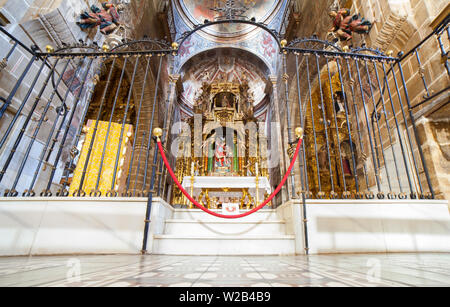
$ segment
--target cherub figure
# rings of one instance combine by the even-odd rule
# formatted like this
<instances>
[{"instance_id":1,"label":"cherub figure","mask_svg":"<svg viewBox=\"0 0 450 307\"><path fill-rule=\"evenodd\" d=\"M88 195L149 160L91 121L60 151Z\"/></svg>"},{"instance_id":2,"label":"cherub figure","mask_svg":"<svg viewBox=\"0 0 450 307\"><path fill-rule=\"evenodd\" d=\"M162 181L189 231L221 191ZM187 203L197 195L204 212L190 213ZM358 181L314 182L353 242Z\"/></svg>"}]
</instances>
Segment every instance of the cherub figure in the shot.
<instances>
[{"instance_id":1,"label":"cherub figure","mask_svg":"<svg viewBox=\"0 0 450 307\"><path fill-rule=\"evenodd\" d=\"M80 15L80 19L77 23L77 25L84 29L94 28L100 25L100 32L105 35L111 34L115 30L121 25L120 18L118 12L123 9L123 5L116 5L107 2L103 3L101 9L93 4L90 8L91 12L84 12Z\"/></svg>"},{"instance_id":2,"label":"cherub figure","mask_svg":"<svg viewBox=\"0 0 450 307\"><path fill-rule=\"evenodd\" d=\"M351 16L349 9L341 9L337 11L332 11L328 14L333 20L333 27L330 29L329 34L335 32L340 40L347 41L351 40L353 32L360 34L366 34L370 32L372 25L370 21L366 20L358 14Z\"/></svg>"}]
</instances>

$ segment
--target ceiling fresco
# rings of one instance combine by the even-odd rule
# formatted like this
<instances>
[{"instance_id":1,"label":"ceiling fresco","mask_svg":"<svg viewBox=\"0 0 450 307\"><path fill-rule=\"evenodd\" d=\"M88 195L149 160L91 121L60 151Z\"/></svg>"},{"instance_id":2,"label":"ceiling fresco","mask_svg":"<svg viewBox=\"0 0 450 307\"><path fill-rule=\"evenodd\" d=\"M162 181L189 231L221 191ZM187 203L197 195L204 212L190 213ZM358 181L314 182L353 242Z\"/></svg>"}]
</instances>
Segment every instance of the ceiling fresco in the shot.
<instances>
[{"instance_id":1,"label":"ceiling fresco","mask_svg":"<svg viewBox=\"0 0 450 307\"><path fill-rule=\"evenodd\" d=\"M210 9L213 8L223 7L227 0L186 0L184 1L180 1L181 5L187 16L193 24L202 24L207 19L213 22L216 18L224 15L221 13ZM237 2L242 5L243 5L249 9L243 14L249 18L255 17L257 22L266 22L267 20L275 10L279 1L275 0L242 0ZM222 24L205 29L205 32L224 35L224 34L241 33L244 31L252 29L253 27L243 24Z\"/></svg>"},{"instance_id":2,"label":"ceiling fresco","mask_svg":"<svg viewBox=\"0 0 450 307\"><path fill-rule=\"evenodd\" d=\"M266 79L268 68L261 60L247 52L237 49L216 49L201 53L186 63L182 70L182 80L184 89L183 98L184 103L192 106L195 98L203 82L227 82L240 83L245 79L249 82L250 90L254 93L255 105L260 104L266 97L267 80Z\"/></svg>"},{"instance_id":3,"label":"ceiling fresco","mask_svg":"<svg viewBox=\"0 0 450 307\"><path fill-rule=\"evenodd\" d=\"M202 28L202 29L190 35L179 47L179 54L175 59L174 68L174 72L179 73L184 64L197 54L209 50L217 48L239 48L250 52L258 56L271 69L271 74L275 74L279 63L279 51L277 42L269 33L257 27L251 26L249 30L233 34L216 32L215 35L205 31L216 26ZM209 7L222 6L225 0L190 0L184 1L174 1L175 7L173 13L177 39L181 39L182 35L192 30L194 25L198 23L193 16L199 19L206 17L213 20L215 12L209 9ZM250 17L254 15L257 21L263 20L267 24L269 28L277 31L281 31L287 6L288 0L282 0L276 1L242 0L236 3L245 3L250 8L246 14ZM235 23L227 26L240 27L247 25Z\"/></svg>"},{"instance_id":4,"label":"ceiling fresco","mask_svg":"<svg viewBox=\"0 0 450 307\"><path fill-rule=\"evenodd\" d=\"M271 34L258 27L245 24L234 23L209 26L195 32L185 38L179 47L178 56L174 58L173 72L181 75L181 82L183 89L180 99L181 117L186 118L192 115L192 108L203 82L223 81L240 83L244 75L254 96L255 116L260 120L265 120L271 96L266 94L270 91L271 83L267 81L269 77L275 75L280 65L280 50L277 42ZM179 0L173 2L175 6L173 11L176 39L180 40L198 24L203 24L205 19L212 21L219 15L209 8L223 7L226 0ZM242 14L249 18L255 17L257 22L263 22L270 29L280 32L281 37L285 14L289 0L240 0L235 3L246 5L249 9Z\"/></svg>"}]
</instances>

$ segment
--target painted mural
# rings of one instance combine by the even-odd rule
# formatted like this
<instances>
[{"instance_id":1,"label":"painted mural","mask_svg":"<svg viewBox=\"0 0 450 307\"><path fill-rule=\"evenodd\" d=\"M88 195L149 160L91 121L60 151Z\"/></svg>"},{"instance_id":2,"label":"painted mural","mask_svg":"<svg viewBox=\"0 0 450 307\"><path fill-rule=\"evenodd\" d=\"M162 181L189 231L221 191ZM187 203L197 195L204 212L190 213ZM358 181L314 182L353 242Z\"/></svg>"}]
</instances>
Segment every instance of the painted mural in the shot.
<instances>
[{"instance_id":1,"label":"painted mural","mask_svg":"<svg viewBox=\"0 0 450 307\"><path fill-rule=\"evenodd\" d=\"M180 47L178 57L176 58L175 69L177 71L194 55L209 49L217 48L218 46L223 47L239 48L250 51L258 55L265 63L269 67L274 70L277 64L278 46L275 40L269 33L259 32L250 39L244 41L228 44L220 44L204 39L196 33L187 39Z\"/></svg>"},{"instance_id":2,"label":"painted mural","mask_svg":"<svg viewBox=\"0 0 450 307\"><path fill-rule=\"evenodd\" d=\"M242 52L237 50L222 50L221 52L215 51L206 52L200 55L195 58L195 65L188 64L184 67L182 76L184 88L183 96L183 100L192 106L202 82L228 82L241 83L245 79L248 81L256 106L266 97L266 89L267 83L265 76L267 73L267 69L264 64L255 58L251 61L248 54Z\"/></svg>"}]
</instances>

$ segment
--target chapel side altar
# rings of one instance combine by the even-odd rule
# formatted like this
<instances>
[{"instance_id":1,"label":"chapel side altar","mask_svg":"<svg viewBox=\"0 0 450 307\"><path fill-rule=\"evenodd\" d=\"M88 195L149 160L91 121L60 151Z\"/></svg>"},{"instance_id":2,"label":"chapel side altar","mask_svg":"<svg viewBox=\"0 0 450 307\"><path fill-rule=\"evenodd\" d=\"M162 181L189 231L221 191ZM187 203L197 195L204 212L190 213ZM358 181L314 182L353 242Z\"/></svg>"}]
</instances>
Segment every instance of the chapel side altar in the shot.
<instances>
[{"instance_id":1,"label":"chapel side altar","mask_svg":"<svg viewBox=\"0 0 450 307\"><path fill-rule=\"evenodd\" d=\"M175 173L178 181L182 183L183 188L199 202L209 208L217 208L226 203L240 204L241 209L252 208L260 204L271 192L267 160L268 147L265 123L256 118L254 112L254 95L245 76L238 81L230 82L225 81L203 82L200 90L196 95L195 104L193 108L194 117L186 119L186 124L178 136L178 150L176 154ZM183 194L180 189L174 189L172 193L172 203L182 205L193 206Z\"/></svg>"},{"instance_id":2,"label":"chapel side altar","mask_svg":"<svg viewBox=\"0 0 450 307\"><path fill-rule=\"evenodd\" d=\"M182 184L183 188L191 194L192 197L210 209L217 209L223 203L239 203L241 209L248 209L253 208L261 203L266 198L270 195L271 191L270 183L266 177L244 176L246 177L220 176L184 176ZM190 204L188 200L185 204ZM188 206L192 207L192 203Z\"/></svg>"}]
</instances>

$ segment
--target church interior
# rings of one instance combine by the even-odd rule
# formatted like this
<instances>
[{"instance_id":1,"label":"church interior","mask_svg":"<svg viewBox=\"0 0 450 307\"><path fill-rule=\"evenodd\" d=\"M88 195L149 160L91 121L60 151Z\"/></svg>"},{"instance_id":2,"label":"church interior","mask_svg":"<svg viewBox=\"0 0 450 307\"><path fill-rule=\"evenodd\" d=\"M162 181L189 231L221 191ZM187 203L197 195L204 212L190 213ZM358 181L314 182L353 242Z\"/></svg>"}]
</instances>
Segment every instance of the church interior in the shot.
<instances>
[{"instance_id":1,"label":"church interior","mask_svg":"<svg viewBox=\"0 0 450 307\"><path fill-rule=\"evenodd\" d=\"M0 286L137 287L299 287L359 287L450 286L450 2L446 0L229 0L0 0L0 225Z\"/></svg>"}]
</instances>

